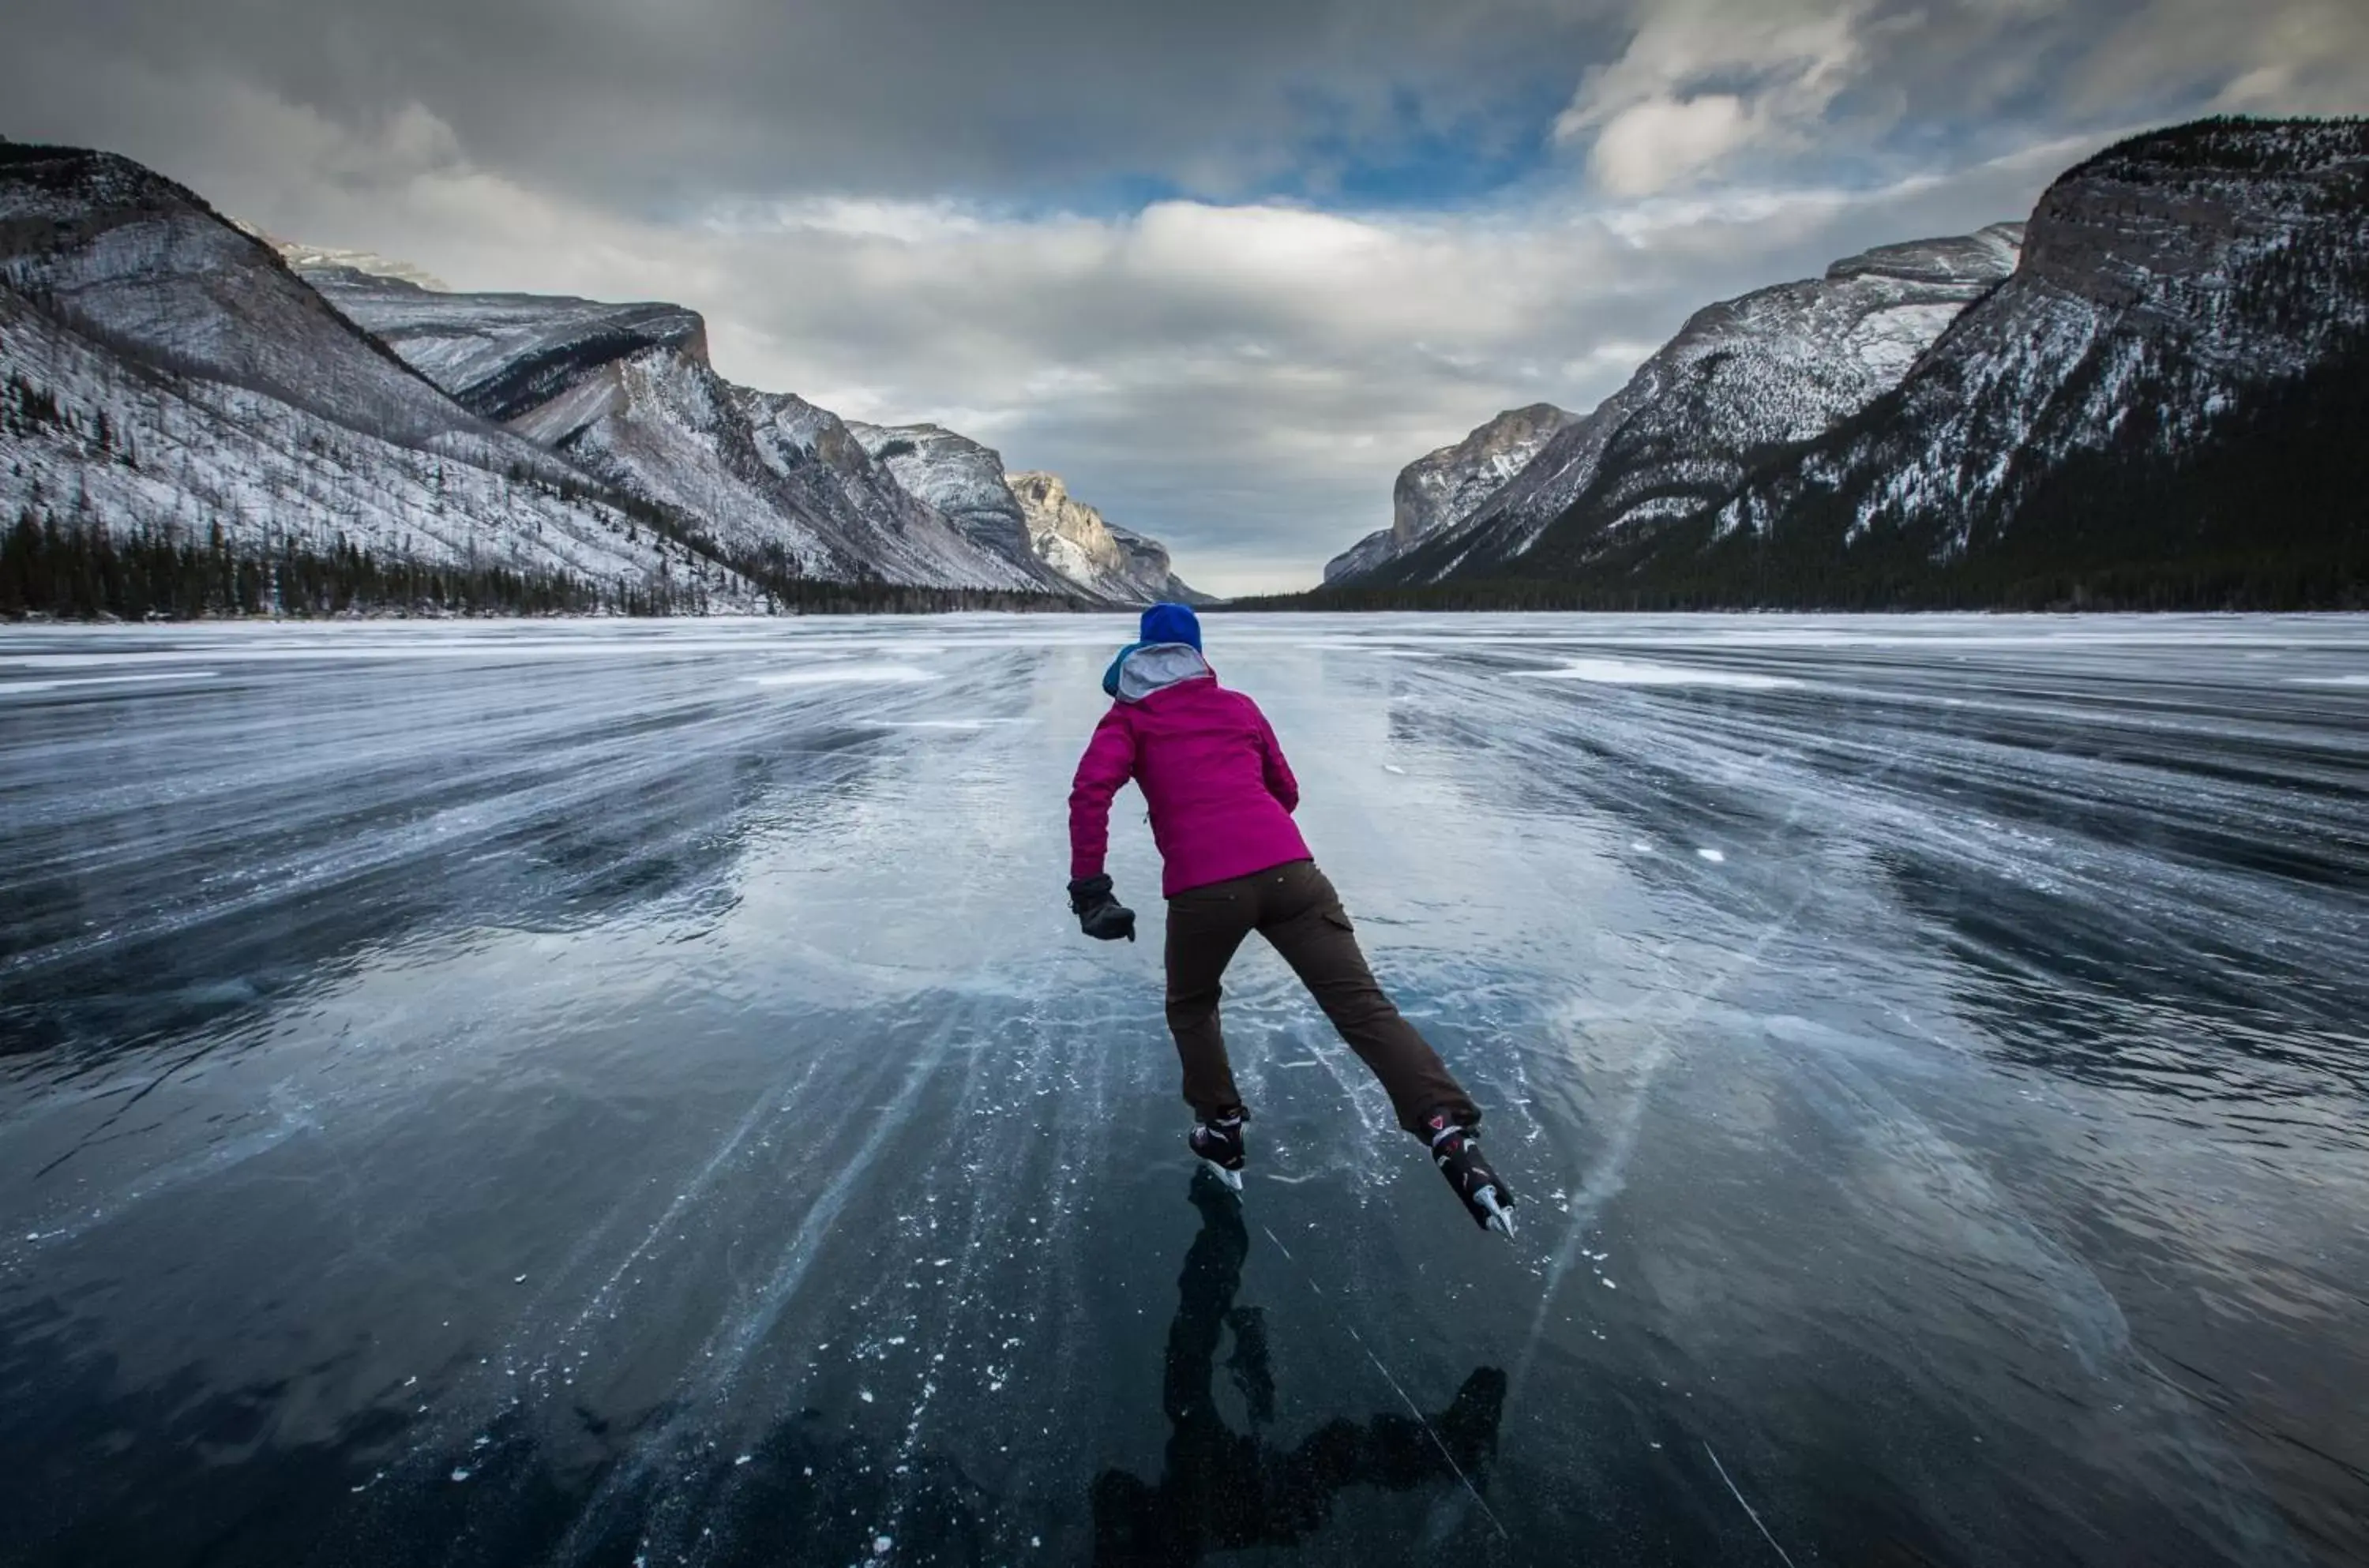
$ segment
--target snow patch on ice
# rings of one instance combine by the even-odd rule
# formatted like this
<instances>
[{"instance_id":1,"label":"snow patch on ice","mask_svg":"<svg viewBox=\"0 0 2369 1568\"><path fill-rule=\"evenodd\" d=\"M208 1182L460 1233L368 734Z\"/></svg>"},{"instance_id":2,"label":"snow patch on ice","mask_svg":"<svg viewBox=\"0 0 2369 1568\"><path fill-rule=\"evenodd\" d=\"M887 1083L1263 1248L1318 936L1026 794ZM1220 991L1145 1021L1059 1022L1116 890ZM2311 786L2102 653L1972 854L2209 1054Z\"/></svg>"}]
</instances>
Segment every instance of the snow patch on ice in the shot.
<instances>
[{"instance_id":1,"label":"snow patch on ice","mask_svg":"<svg viewBox=\"0 0 2369 1568\"><path fill-rule=\"evenodd\" d=\"M1802 682L1790 678L1746 671L1669 665L1619 658L1584 658L1555 669L1516 671L1518 675L1539 679L1571 680L1607 684L1646 686L1704 686L1758 691L1798 687Z\"/></svg>"},{"instance_id":2,"label":"snow patch on ice","mask_svg":"<svg viewBox=\"0 0 2369 1568\"><path fill-rule=\"evenodd\" d=\"M750 683L764 687L783 687L838 683L921 683L939 679L933 673L911 665L882 663L853 663L786 670L746 678Z\"/></svg>"},{"instance_id":3,"label":"snow patch on ice","mask_svg":"<svg viewBox=\"0 0 2369 1568\"><path fill-rule=\"evenodd\" d=\"M0 697L36 694L57 690L94 686L210 679L216 673L211 670L189 670L34 681L0 681Z\"/></svg>"}]
</instances>

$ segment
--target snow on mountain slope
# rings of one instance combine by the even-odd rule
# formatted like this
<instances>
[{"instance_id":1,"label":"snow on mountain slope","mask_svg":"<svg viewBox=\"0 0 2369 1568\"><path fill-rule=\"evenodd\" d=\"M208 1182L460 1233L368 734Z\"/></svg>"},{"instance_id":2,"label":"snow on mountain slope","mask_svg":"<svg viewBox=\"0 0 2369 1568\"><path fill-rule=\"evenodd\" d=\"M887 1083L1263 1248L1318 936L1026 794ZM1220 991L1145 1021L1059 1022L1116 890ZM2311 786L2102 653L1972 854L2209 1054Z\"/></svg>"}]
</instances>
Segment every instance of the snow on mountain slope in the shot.
<instances>
[{"instance_id":1,"label":"snow on mountain slope","mask_svg":"<svg viewBox=\"0 0 2369 1568\"><path fill-rule=\"evenodd\" d=\"M0 144L0 282L79 331L131 355L221 382L250 386L341 424L416 444L455 430L482 433L479 423L365 332L358 329L286 268L271 249L223 220L191 192L125 158L76 149Z\"/></svg>"},{"instance_id":2,"label":"snow on mountain slope","mask_svg":"<svg viewBox=\"0 0 2369 1568\"><path fill-rule=\"evenodd\" d=\"M1435 534L1465 520L1527 466L1547 442L1578 417L1544 403L1504 412L1470 432L1461 441L1436 450L1401 471L1394 487L1392 525L1371 535L1326 564L1323 579L1330 584L1366 576Z\"/></svg>"},{"instance_id":3,"label":"snow on mountain slope","mask_svg":"<svg viewBox=\"0 0 2369 1568\"><path fill-rule=\"evenodd\" d=\"M385 560L566 576L602 589L704 589L712 608L757 609L763 597L745 580L601 501L566 493L532 475L515 477L333 422L261 391L132 362L7 291L0 289L0 377L8 418L0 421L0 516L201 542L218 529L231 549L254 555L292 544L322 555L342 544Z\"/></svg>"},{"instance_id":4,"label":"snow on mountain slope","mask_svg":"<svg viewBox=\"0 0 2369 1568\"><path fill-rule=\"evenodd\" d=\"M1003 460L995 450L933 423L887 427L849 421L848 429L908 492L937 509L976 544L1020 566L1054 591L1074 591L1092 584L1064 576L1036 552L1024 510L1005 480Z\"/></svg>"},{"instance_id":5,"label":"snow on mountain slope","mask_svg":"<svg viewBox=\"0 0 2369 1568\"><path fill-rule=\"evenodd\" d=\"M200 538L218 526L231 548L249 551L292 541L328 550L338 543L428 565L498 564L523 573L576 575L608 589L661 580L703 581L727 604L760 601L746 581L658 537L595 494L582 475L530 441L475 417L330 306L261 243L225 222L189 191L121 157L89 151L0 143L0 366L13 413L1 441L0 509L123 535L168 530Z\"/></svg>"},{"instance_id":6,"label":"snow on mountain slope","mask_svg":"<svg viewBox=\"0 0 2369 1568\"><path fill-rule=\"evenodd\" d=\"M1823 278L1774 286L1702 309L1617 393L1587 416L1562 426L1519 473L1470 516L1372 573L1372 581L1420 582L1502 572L1554 529L1556 558L1583 553L1628 526L1689 515L1730 494L1754 454L1772 445L1810 440L1855 414L1893 387L1966 307L2000 283L2016 265L2021 225L1997 224L1972 235L1888 246L1834 263Z\"/></svg>"},{"instance_id":7,"label":"snow on mountain slope","mask_svg":"<svg viewBox=\"0 0 2369 1568\"><path fill-rule=\"evenodd\" d=\"M663 302L614 304L570 297L509 293L459 293L361 268L394 264L282 243L279 249L302 276L349 318L363 326L464 406L491 421L509 421L545 404L611 362L655 346L672 349L704 363L707 358L704 323L696 312Z\"/></svg>"},{"instance_id":8,"label":"snow on mountain slope","mask_svg":"<svg viewBox=\"0 0 2369 1568\"><path fill-rule=\"evenodd\" d=\"M1162 601L1206 603L1211 600L1191 589L1173 574L1169 553L1159 542L1108 522L1095 509L1070 497L1060 475L1034 470L1004 476L1024 510L1034 547L1040 557L1063 577L1102 598L1133 605Z\"/></svg>"},{"instance_id":9,"label":"snow on mountain slope","mask_svg":"<svg viewBox=\"0 0 2369 1568\"><path fill-rule=\"evenodd\" d=\"M317 286L316 275L355 274L361 278L395 281L435 292L452 292L451 286L436 276L413 264L365 251L313 246L282 240L245 221L233 219L235 226L272 246L290 269Z\"/></svg>"},{"instance_id":10,"label":"snow on mountain slope","mask_svg":"<svg viewBox=\"0 0 2369 1568\"><path fill-rule=\"evenodd\" d=\"M724 557L819 580L1054 592L1061 586L1033 564L982 543L903 487L837 417L791 395L761 393L729 383L712 369L703 318L684 306L649 303L613 304L561 296L441 292L346 266L306 267L305 274L335 304L456 398L602 481L681 513ZM282 253L301 258L317 253L288 244Z\"/></svg>"},{"instance_id":11,"label":"snow on mountain slope","mask_svg":"<svg viewBox=\"0 0 2369 1568\"><path fill-rule=\"evenodd\" d=\"M591 475L689 516L727 559L771 563L810 579L1041 591L1043 581L1024 567L976 545L936 510L906 492L836 416L791 395L760 393L727 383L700 358L674 347L652 347L601 367L550 402L514 419L513 428L559 452Z\"/></svg>"},{"instance_id":12,"label":"snow on mountain slope","mask_svg":"<svg viewBox=\"0 0 2369 1568\"><path fill-rule=\"evenodd\" d=\"M1845 547L1904 549L1931 563L1955 562L2006 544L2070 468L2088 457L2169 462L2209 446L2222 428L2321 364L2359 351L2369 330L2369 120L2207 121L2135 137L2066 173L2042 196L2017 274L1959 321L1881 410L1762 475L1720 509L1719 530L1765 536L1838 525Z\"/></svg>"}]
</instances>

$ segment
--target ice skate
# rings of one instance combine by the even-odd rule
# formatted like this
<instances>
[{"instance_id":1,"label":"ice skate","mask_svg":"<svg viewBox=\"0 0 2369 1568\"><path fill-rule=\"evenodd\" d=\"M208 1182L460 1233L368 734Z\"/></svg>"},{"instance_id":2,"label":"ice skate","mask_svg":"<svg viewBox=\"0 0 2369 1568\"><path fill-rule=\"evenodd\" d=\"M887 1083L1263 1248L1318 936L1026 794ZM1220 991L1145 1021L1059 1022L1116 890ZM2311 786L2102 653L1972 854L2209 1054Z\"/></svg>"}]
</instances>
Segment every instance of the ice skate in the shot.
<instances>
[{"instance_id":1,"label":"ice skate","mask_svg":"<svg viewBox=\"0 0 2369 1568\"><path fill-rule=\"evenodd\" d=\"M1478 1149L1477 1133L1436 1114L1426 1121L1433 1158L1477 1224L1498 1232L1510 1241L1515 1236L1512 1211L1516 1199L1508 1185L1488 1165Z\"/></svg>"},{"instance_id":2,"label":"ice skate","mask_svg":"<svg viewBox=\"0 0 2369 1568\"><path fill-rule=\"evenodd\" d=\"M1239 1113L1196 1123L1187 1138L1192 1150L1217 1177L1236 1192L1242 1191L1245 1151L1242 1131L1243 1116Z\"/></svg>"}]
</instances>

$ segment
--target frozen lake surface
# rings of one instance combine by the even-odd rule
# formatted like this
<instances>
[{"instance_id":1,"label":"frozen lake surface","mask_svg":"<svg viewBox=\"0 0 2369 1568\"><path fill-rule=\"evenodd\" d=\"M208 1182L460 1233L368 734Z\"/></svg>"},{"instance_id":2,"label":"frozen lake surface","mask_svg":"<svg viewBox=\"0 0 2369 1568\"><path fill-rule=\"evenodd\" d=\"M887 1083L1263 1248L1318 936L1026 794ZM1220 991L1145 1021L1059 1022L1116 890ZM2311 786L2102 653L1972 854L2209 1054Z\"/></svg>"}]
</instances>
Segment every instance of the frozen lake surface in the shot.
<instances>
[{"instance_id":1,"label":"frozen lake surface","mask_svg":"<svg viewBox=\"0 0 2369 1568\"><path fill-rule=\"evenodd\" d=\"M1796 1564L2360 1563L2369 1548L2369 624L2360 619L1209 618L1209 656L1270 714L1305 786L1302 821L1385 982L1485 1104L1494 1159L1525 1195L1517 1247L1476 1231L1277 959L1253 943L1229 979L1229 1035L1257 1118L1244 1207L1193 1187L1159 987L1157 865L1132 792L1115 813L1115 876L1152 941L1092 944L1066 913L1065 795L1119 618L0 630L0 1560L9 1563L619 1564L1267 1561Z\"/></svg>"}]
</instances>

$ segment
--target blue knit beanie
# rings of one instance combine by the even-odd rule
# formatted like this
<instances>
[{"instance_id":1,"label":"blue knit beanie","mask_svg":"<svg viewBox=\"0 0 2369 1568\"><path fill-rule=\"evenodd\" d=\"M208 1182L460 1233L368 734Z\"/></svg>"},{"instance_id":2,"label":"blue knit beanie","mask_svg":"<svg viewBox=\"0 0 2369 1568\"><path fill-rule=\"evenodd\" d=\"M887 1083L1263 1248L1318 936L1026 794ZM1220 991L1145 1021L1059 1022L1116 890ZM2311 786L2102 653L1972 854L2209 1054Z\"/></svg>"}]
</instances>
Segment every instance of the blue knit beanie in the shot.
<instances>
[{"instance_id":1,"label":"blue knit beanie","mask_svg":"<svg viewBox=\"0 0 2369 1568\"><path fill-rule=\"evenodd\" d=\"M1201 647L1201 633L1197 617L1192 608L1177 603L1161 602L1143 610L1140 622L1140 641L1145 644L1185 644L1198 651Z\"/></svg>"}]
</instances>

